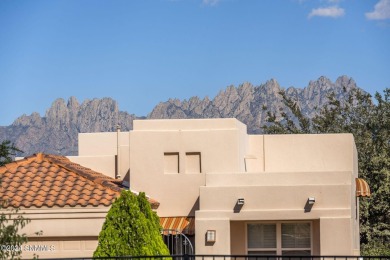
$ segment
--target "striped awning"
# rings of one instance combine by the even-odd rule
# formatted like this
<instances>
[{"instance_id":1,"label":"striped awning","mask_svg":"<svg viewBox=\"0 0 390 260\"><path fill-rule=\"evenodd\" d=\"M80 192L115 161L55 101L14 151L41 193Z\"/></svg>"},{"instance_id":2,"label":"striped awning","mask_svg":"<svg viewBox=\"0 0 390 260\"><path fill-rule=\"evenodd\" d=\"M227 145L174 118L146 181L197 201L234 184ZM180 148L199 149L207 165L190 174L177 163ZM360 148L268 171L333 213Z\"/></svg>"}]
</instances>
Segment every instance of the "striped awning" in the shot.
<instances>
[{"instance_id":1,"label":"striped awning","mask_svg":"<svg viewBox=\"0 0 390 260\"><path fill-rule=\"evenodd\" d=\"M364 179L360 178L357 178L355 179L356 183L356 196L359 197L369 197L371 195L370 190L370 188L368 184Z\"/></svg>"},{"instance_id":2,"label":"striped awning","mask_svg":"<svg viewBox=\"0 0 390 260\"><path fill-rule=\"evenodd\" d=\"M160 223L163 229L166 230L177 230L186 235L194 235L195 233L195 218L193 217L160 217Z\"/></svg>"}]
</instances>

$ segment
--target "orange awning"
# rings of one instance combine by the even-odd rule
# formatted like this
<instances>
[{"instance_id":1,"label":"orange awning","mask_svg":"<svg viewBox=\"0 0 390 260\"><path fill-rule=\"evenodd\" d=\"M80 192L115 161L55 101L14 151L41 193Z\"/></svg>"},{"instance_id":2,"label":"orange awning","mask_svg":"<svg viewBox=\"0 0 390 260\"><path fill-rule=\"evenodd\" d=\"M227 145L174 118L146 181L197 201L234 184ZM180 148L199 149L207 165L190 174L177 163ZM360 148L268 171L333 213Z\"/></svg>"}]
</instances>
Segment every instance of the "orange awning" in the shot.
<instances>
[{"instance_id":1,"label":"orange awning","mask_svg":"<svg viewBox=\"0 0 390 260\"><path fill-rule=\"evenodd\" d=\"M357 178L355 179L356 183L356 196L359 197L369 197L371 195L370 190L370 188L368 184L364 179L360 178Z\"/></svg>"},{"instance_id":2,"label":"orange awning","mask_svg":"<svg viewBox=\"0 0 390 260\"><path fill-rule=\"evenodd\" d=\"M160 217L160 224L164 230L177 230L186 235L194 235L195 233L195 218L193 217ZM166 233L165 231L164 234Z\"/></svg>"}]
</instances>

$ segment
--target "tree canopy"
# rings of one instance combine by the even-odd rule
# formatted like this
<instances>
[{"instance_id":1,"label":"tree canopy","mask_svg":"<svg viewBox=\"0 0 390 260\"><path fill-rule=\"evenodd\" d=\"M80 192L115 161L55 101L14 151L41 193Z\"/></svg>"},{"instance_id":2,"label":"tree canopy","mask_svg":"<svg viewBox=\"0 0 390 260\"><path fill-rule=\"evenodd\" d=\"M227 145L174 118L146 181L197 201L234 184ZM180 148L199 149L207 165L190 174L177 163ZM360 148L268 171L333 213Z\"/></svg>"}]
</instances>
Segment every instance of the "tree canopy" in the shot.
<instances>
[{"instance_id":1,"label":"tree canopy","mask_svg":"<svg viewBox=\"0 0 390 260\"><path fill-rule=\"evenodd\" d=\"M15 146L15 145L8 140L5 140L1 142L0 147L0 166L2 166L13 161L13 157L15 156L17 152L22 152L21 150L16 147Z\"/></svg>"},{"instance_id":2,"label":"tree canopy","mask_svg":"<svg viewBox=\"0 0 390 260\"><path fill-rule=\"evenodd\" d=\"M352 91L345 103L342 103L336 99L334 94L328 97L329 103L312 118L305 116L295 101L288 98L284 92L280 93L289 111L283 111L278 115L268 112L268 123L263 129L266 134L335 133L353 133L358 153L359 176L365 179L370 186L372 194L370 199L360 200L360 237L362 254L369 255L390 255L390 89L385 89L383 95L376 93L374 101L370 95L358 90Z\"/></svg>"},{"instance_id":3,"label":"tree canopy","mask_svg":"<svg viewBox=\"0 0 390 260\"><path fill-rule=\"evenodd\" d=\"M144 193L141 193L137 196L129 191L123 190L120 196L112 205L107 215L98 239L98 247L94 253L94 257L125 256L138 256L169 255L169 250L165 245L161 237L159 219L156 213L152 211L151 207Z\"/></svg>"}]
</instances>

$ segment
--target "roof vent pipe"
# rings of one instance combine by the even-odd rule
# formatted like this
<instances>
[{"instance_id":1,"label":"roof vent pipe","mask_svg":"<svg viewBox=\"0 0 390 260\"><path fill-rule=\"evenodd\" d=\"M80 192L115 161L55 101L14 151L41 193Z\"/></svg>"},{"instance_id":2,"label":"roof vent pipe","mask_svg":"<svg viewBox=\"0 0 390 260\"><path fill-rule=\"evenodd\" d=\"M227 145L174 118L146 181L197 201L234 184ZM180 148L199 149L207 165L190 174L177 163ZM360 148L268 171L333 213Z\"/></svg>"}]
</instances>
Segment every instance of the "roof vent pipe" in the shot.
<instances>
[{"instance_id":1,"label":"roof vent pipe","mask_svg":"<svg viewBox=\"0 0 390 260\"><path fill-rule=\"evenodd\" d=\"M120 179L121 178L120 171L120 151L119 140L120 130L120 126L119 123L116 127L117 131L117 147L116 164L116 173L115 177L116 179Z\"/></svg>"}]
</instances>

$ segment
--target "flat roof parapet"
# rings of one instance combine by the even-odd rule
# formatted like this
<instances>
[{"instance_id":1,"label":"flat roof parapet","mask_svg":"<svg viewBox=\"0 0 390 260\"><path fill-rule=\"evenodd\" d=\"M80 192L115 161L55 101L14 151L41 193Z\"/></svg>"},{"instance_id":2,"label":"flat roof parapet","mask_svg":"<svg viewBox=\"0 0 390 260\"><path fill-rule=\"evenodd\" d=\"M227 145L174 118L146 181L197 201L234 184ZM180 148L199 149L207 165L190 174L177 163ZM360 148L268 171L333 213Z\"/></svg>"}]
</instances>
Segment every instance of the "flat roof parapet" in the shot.
<instances>
[{"instance_id":1,"label":"flat roof parapet","mask_svg":"<svg viewBox=\"0 0 390 260\"><path fill-rule=\"evenodd\" d=\"M242 123L238 120L234 118L215 118L211 119L161 119L133 120L133 131L151 131L188 130L192 131L201 130L216 130L233 129L237 129L246 130L246 125Z\"/></svg>"}]
</instances>

